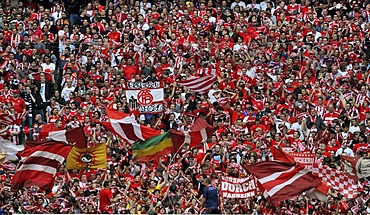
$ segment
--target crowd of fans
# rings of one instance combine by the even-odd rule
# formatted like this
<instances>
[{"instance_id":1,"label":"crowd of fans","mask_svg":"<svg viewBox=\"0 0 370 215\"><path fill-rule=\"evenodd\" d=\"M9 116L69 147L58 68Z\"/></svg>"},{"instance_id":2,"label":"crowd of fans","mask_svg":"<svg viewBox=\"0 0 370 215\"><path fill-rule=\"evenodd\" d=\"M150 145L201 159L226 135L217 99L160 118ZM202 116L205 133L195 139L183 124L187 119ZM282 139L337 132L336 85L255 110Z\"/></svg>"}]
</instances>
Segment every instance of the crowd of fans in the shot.
<instances>
[{"instance_id":1,"label":"crowd of fans","mask_svg":"<svg viewBox=\"0 0 370 215\"><path fill-rule=\"evenodd\" d=\"M69 171L61 167L51 193L45 193L34 187L11 193L10 188L13 170L7 165L3 167L0 186L0 204L2 213L107 213L164 214L168 213L279 214L370 214L369 180L358 181L362 189L355 199L345 199L339 191L332 190L327 202L310 200L304 195L273 205L259 193L255 197L246 199L221 199L217 192L220 174L241 177L247 176L240 164L248 165L271 159L270 145L276 145L286 151L315 153L317 163L341 169L340 156L344 155L369 158L370 104L369 49L370 5L369 1L343 0L333 1L311 0L254 0L250 2L223 0L178 1L118 0L113 1L45 0L3 0L0 9L0 112L5 113L28 112L22 124L8 127L2 135L16 144L23 144L28 139L37 140L41 127L47 123L55 123L58 127L67 129L82 126L90 145L99 142L107 143L108 169ZM166 132L169 128L188 131L196 117L202 117L218 129L207 143L200 143L198 148L188 149L186 145L175 157L163 157L157 162L143 164L133 162L130 145L98 124L108 119L103 108L107 107L128 113L133 112L125 98L125 82L164 81L165 100L163 114L137 114L137 122ZM175 83L193 76L199 77L214 74L218 79L207 94L199 95Z\"/></svg>"}]
</instances>

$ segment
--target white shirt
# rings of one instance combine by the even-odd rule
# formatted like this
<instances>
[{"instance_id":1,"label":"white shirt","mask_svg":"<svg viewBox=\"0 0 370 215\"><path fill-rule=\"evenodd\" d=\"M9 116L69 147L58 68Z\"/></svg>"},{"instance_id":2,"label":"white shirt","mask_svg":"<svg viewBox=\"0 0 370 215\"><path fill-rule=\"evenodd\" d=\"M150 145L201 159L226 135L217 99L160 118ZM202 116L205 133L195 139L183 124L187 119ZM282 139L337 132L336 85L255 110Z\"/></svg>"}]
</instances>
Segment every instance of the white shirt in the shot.
<instances>
[{"instance_id":1,"label":"white shirt","mask_svg":"<svg viewBox=\"0 0 370 215\"><path fill-rule=\"evenodd\" d=\"M320 38L322 36L320 32L316 31L315 36L315 41L319 40L317 39Z\"/></svg>"},{"instance_id":2,"label":"white shirt","mask_svg":"<svg viewBox=\"0 0 370 215\"><path fill-rule=\"evenodd\" d=\"M138 25L137 25L139 29L143 30L144 31L149 30L150 27L149 26L147 23L143 22L144 23L138 23Z\"/></svg>"},{"instance_id":3,"label":"white shirt","mask_svg":"<svg viewBox=\"0 0 370 215\"><path fill-rule=\"evenodd\" d=\"M266 1L262 1L260 4L261 10L265 11L267 9L267 5L268 5Z\"/></svg>"},{"instance_id":4,"label":"white shirt","mask_svg":"<svg viewBox=\"0 0 370 215\"><path fill-rule=\"evenodd\" d=\"M252 4L249 4L246 6L253 9L256 8L260 10L261 10L261 8L260 4L256 3L255 4L251 3Z\"/></svg>"},{"instance_id":5,"label":"white shirt","mask_svg":"<svg viewBox=\"0 0 370 215\"><path fill-rule=\"evenodd\" d=\"M59 19L62 18L62 11L58 11L60 12L56 11L52 13L51 16L54 20L55 22Z\"/></svg>"},{"instance_id":6,"label":"white shirt","mask_svg":"<svg viewBox=\"0 0 370 215\"><path fill-rule=\"evenodd\" d=\"M236 5L237 7L237 5L244 8L245 9L246 8L246 4L242 1L239 1L239 3L235 2L232 3L230 8L233 10Z\"/></svg>"},{"instance_id":7,"label":"white shirt","mask_svg":"<svg viewBox=\"0 0 370 215\"><path fill-rule=\"evenodd\" d=\"M256 77L256 72L255 68L252 67L252 68L248 70L248 68L246 74L246 75L253 79L254 78Z\"/></svg>"},{"instance_id":8,"label":"white shirt","mask_svg":"<svg viewBox=\"0 0 370 215\"><path fill-rule=\"evenodd\" d=\"M75 86L74 88L73 86L69 88L68 86L65 86L62 91L61 94L61 96L66 100L64 101L68 101L70 100L69 93L74 91L75 90Z\"/></svg>"},{"instance_id":9,"label":"white shirt","mask_svg":"<svg viewBox=\"0 0 370 215\"><path fill-rule=\"evenodd\" d=\"M45 83L41 83L40 86L40 94L43 101L44 102L46 102L46 98L45 94L46 88L46 84Z\"/></svg>"},{"instance_id":10,"label":"white shirt","mask_svg":"<svg viewBox=\"0 0 370 215\"><path fill-rule=\"evenodd\" d=\"M358 132L360 132L361 131L359 126L352 126L349 128L349 132L353 134L353 133L357 131Z\"/></svg>"},{"instance_id":11,"label":"white shirt","mask_svg":"<svg viewBox=\"0 0 370 215\"><path fill-rule=\"evenodd\" d=\"M53 63L47 64L46 63L42 63L41 65L43 69L43 71L44 73L46 69L50 69L53 73L55 71L56 67L57 66Z\"/></svg>"},{"instance_id":12,"label":"white shirt","mask_svg":"<svg viewBox=\"0 0 370 215\"><path fill-rule=\"evenodd\" d=\"M210 99L211 103L218 101L216 97L214 95L215 92L219 92L222 90L216 90L212 89L208 92L208 96Z\"/></svg>"},{"instance_id":13,"label":"white shirt","mask_svg":"<svg viewBox=\"0 0 370 215\"><path fill-rule=\"evenodd\" d=\"M140 8L145 8L143 7L150 8L151 8L151 3L147 2L146 3L142 2L140 2Z\"/></svg>"},{"instance_id":14,"label":"white shirt","mask_svg":"<svg viewBox=\"0 0 370 215\"><path fill-rule=\"evenodd\" d=\"M300 134L300 135L299 139L304 140L304 137L301 124L297 123L299 122L295 122L291 125L291 129L299 132Z\"/></svg>"},{"instance_id":15,"label":"white shirt","mask_svg":"<svg viewBox=\"0 0 370 215\"><path fill-rule=\"evenodd\" d=\"M339 156L343 154L344 152L347 156L351 157L354 157L354 155L353 151L349 148L347 146L344 150L341 146L341 148L339 148L336 152L335 156Z\"/></svg>"}]
</instances>

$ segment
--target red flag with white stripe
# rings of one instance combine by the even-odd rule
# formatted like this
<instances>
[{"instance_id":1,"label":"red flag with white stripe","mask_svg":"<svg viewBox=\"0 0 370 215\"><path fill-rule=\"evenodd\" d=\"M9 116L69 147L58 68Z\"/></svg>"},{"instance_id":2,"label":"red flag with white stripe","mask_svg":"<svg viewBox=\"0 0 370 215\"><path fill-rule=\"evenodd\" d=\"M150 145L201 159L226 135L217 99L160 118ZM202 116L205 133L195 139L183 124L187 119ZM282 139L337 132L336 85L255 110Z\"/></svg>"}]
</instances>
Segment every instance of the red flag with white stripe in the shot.
<instances>
[{"instance_id":1,"label":"red flag with white stripe","mask_svg":"<svg viewBox=\"0 0 370 215\"><path fill-rule=\"evenodd\" d=\"M205 120L201 118L197 118L192 126L189 131L180 132L173 129L170 130L172 141L174 146L174 150L175 152L181 147L184 142L189 143L191 148L197 147L200 143L204 142L208 141L206 140L218 129L209 125Z\"/></svg>"},{"instance_id":2,"label":"red flag with white stripe","mask_svg":"<svg viewBox=\"0 0 370 215\"><path fill-rule=\"evenodd\" d=\"M203 94L207 92L211 89L213 84L217 79L217 77L216 76L208 75L209 76L199 77L195 77L182 81L176 82L182 86L186 87L191 90L200 94Z\"/></svg>"},{"instance_id":3,"label":"red flag with white stripe","mask_svg":"<svg viewBox=\"0 0 370 215\"><path fill-rule=\"evenodd\" d=\"M73 129L66 130L62 130L54 125L54 124L50 123L43 126L40 131L39 135L39 139L41 140L45 138L49 138L55 141L65 142L68 143L73 144L77 147L81 148L85 148L87 147L87 143L84 132L82 127L78 127Z\"/></svg>"},{"instance_id":4,"label":"red flag with white stripe","mask_svg":"<svg viewBox=\"0 0 370 215\"><path fill-rule=\"evenodd\" d=\"M319 183L308 169L307 169L302 165L292 165L284 163L269 161L267 161L247 166L243 166L247 171L255 176L260 184L265 190L268 196L271 202L276 203L299 195L303 192L318 186Z\"/></svg>"},{"instance_id":5,"label":"red flag with white stripe","mask_svg":"<svg viewBox=\"0 0 370 215\"><path fill-rule=\"evenodd\" d=\"M63 163L68 154L73 147L62 143L49 141L50 142L44 142L40 145L36 146L29 146L21 153L17 153L20 158L20 162L13 178L11 186L11 191L16 191L24 187L36 186L43 190L48 192L51 188L57 171Z\"/></svg>"},{"instance_id":6,"label":"red flag with white stripe","mask_svg":"<svg viewBox=\"0 0 370 215\"><path fill-rule=\"evenodd\" d=\"M101 122L101 124L122 138L130 143L133 143L137 141L144 141L149 138L160 134L160 131L142 125L137 122L134 115L129 115L122 112L115 111L110 109L106 108L106 112L109 118L110 122Z\"/></svg>"}]
</instances>

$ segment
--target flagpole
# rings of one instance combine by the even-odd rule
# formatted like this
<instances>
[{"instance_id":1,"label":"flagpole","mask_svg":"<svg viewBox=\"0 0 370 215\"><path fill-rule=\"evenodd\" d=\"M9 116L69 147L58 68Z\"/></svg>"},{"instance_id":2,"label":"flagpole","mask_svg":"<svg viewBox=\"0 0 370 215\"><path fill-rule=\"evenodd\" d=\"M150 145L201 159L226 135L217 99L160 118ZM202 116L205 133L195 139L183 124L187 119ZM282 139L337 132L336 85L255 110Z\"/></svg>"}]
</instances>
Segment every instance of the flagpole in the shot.
<instances>
[{"instance_id":1,"label":"flagpole","mask_svg":"<svg viewBox=\"0 0 370 215\"><path fill-rule=\"evenodd\" d=\"M173 162L176 156L180 151L182 149L186 142L184 140L184 142L175 153L173 157L171 159L169 163L169 165Z\"/></svg>"}]
</instances>

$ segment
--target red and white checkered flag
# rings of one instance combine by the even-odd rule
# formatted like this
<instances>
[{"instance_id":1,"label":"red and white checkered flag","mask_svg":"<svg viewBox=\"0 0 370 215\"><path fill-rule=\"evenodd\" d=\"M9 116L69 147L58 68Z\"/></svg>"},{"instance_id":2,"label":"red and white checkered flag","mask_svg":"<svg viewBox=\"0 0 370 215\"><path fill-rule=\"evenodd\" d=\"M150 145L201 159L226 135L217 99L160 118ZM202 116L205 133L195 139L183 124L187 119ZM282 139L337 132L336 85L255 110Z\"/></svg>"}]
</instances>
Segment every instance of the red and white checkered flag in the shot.
<instances>
[{"instance_id":1,"label":"red and white checkered flag","mask_svg":"<svg viewBox=\"0 0 370 215\"><path fill-rule=\"evenodd\" d=\"M313 175L318 177L322 179L322 181L326 183L336 189L342 193L344 197L348 198L352 198L356 197L357 193L357 182L350 177L342 171L331 168L330 167L321 165L319 166L315 165L312 169Z\"/></svg>"}]
</instances>

